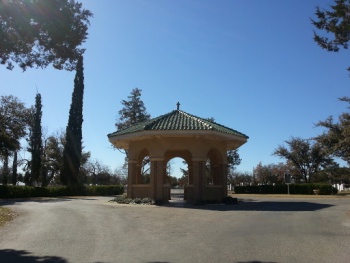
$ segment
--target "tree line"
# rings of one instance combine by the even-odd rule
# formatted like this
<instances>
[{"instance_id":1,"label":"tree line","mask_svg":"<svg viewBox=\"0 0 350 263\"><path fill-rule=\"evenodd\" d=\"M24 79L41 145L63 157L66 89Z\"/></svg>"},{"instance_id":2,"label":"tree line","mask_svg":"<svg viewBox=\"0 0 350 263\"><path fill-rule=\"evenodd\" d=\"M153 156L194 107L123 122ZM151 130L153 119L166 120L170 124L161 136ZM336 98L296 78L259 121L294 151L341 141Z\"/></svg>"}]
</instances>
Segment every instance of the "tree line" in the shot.
<instances>
[{"instance_id":1,"label":"tree line","mask_svg":"<svg viewBox=\"0 0 350 263\"><path fill-rule=\"evenodd\" d=\"M83 117L82 108L84 88L84 82L82 58L80 58L77 64L76 75L74 81L74 85L68 123L65 131L47 136L42 133L41 121L42 113L42 99L39 93L35 95L35 105L28 108L17 98L11 95L5 96L1 96L0 103L0 156L2 163L0 178L3 185L10 183L14 185L19 181L23 181L26 185L45 187L49 185L56 185L60 184L64 185L73 186L84 184L95 184L104 185L124 183L126 180L124 174L121 170L114 173L110 172L109 168L96 160L91 160L90 153L83 150L82 141L82 127ZM30 159L22 158L18 155L22 149L30 153ZM19 166L23 171L23 173L18 172ZM26 140L27 146L22 145Z\"/></svg>"},{"instance_id":2,"label":"tree line","mask_svg":"<svg viewBox=\"0 0 350 263\"><path fill-rule=\"evenodd\" d=\"M96 161L89 161L90 153L84 152L82 148L83 97L84 91L83 56L85 49L80 46L87 40L90 19L93 15L90 11L83 8L81 3L65 0L38 0L34 1L16 0L0 0L0 63L11 71L16 64L24 71L28 68L44 68L50 65L57 69L76 71L68 122L65 133L58 136L52 135L45 138L42 133L41 120L42 112L41 95L37 94L35 100L35 106L28 108L17 98L11 95L1 96L0 129L0 158L2 162L1 173L1 180L3 184L11 183L16 184L17 180L21 179L28 185L44 186L60 183L64 185L73 186L88 182L107 181L105 174L107 170ZM27 151L32 155L30 159L20 158L21 140L26 140L28 144ZM23 175L18 172L18 167L23 169ZM109 179L111 181L115 181L114 177Z\"/></svg>"},{"instance_id":3,"label":"tree line","mask_svg":"<svg viewBox=\"0 0 350 263\"><path fill-rule=\"evenodd\" d=\"M236 185L265 184L274 184L283 183L283 178L284 174L290 174L293 178L295 182L312 182L345 183L350 184L350 116L349 112L344 112L338 117L338 121L334 121L334 117L330 116L325 120L317 122L316 126L324 128L325 132L315 137L306 139L293 137L285 142L286 145L279 145L272 154L284 159L286 163L272 164L264 165L260 163L254 168L253 174L245 173L234 173L229 176L229 181ZM349 16L350 0L335 0L327 9L316 6L315 19L310 19L315 28L313 38L317 45L329 52L338 52L342 49L348 49L350 38L349 30L350 22ZM333 160L338 157L347 163L347 167L341 167ZM350 97L342 97L339 101L350 103Z\"/></svg>"},{"instance_id":4,"label":"tree line","mask_svg":"<svg viewBox=\"0 0 350 263\"><path fill-rule=\"evenodd\" d=\"M306 139L294 137L285 141L285 145L279 145L272 154L285 160L285 162L264 165L260 162L253 170L253 174L233 172L229 177L229 183L236 185L278 184L283 184L285 175L290 174L294 182L299 183L303 182L308 183L343 183L350 184L350 139L350 112L343 112L338 118L337 122L334 121L332 115L323 121L319 121L315 126L322 127L326 130L321 134L315 137ZM335 161L335 157L347 162L347 167L342 167ZM344 97L339 100L350 104L350 98Z\"/></svg>"},{"instance_id":5,"label":"tree line","mask_svg":"<svg viewBox=\"0 0 350 263\"><path fill-rule=\"evenodd\" d=\"M334 122L332 117L327 118L327 120L318 122L316 126L324 127L327 131L314 138L305 139L292 137L290 140L285 141L286 145L281 145L276 148L273 154L285 159L285 163L271 164L264 165L260 163L253 169L253 173L242 173L235 171L241 160L238 150L232 150L227 152L228 171L228 182L234 185L280 184L285 183L284 178L285 174L290 174L296 183L307 182L339 182L350 183L350 169L346 167L341 167L334 161L334 157L341 158L349 164L349 145L347 133L349 129L350 120L349 113L345 112L339 116L339 122ZM138 88L134 88L126 100L121 100L122 109L118 111L118 116L115 125L117 130L121 130L140 122L148 120L152 117L147 112L146 107L141 98L142 94L142 90ZM181 187L188 182L188 170L181 168L182 177L178 178L172 176L170 161L168 162L166 171L168 176L167 183L174 187L179 186ZM149 157L143 159L142 172L143 183L150 183ZM124 163L120 171L124 171L124 179L127 175L128 155L126 150ZM206 176L207 184L210 184L211 177L210 170L210 162L206 162ZM339 100L350 103L349 98L344 97ZM215 121L212 117L207 119L211 121Z\"/></svg>"},{"instance_id":6,"label":"tree line","mask_svg":"<svg viewBox=\"0 0 350 263\"><path fill-rule=\"evenodd\" d=\"M1 96L0 103L0 121L1 125L0 142L0 156L2 163L0 167L0 182L3 184L11 184L16 185L17 182L23 182L27 185L39 186L58 185L63 184L61 176L63 168L63 157L64 147L66 143L66 131L57 131L49 135L43 134L40 128L38 130L39 111L36 109L41 109L41 96L37 93L35 106L26 108L23 102L13 96ZM91 159L91 153L83 150L81 156L81 165L79 171L79 183L84 184L105 185L126 183L125 172L121 169L111 173L110 168L98 160ZM30 157L25 159L26 154L22 155L23 152L28 152Z\"/></svg>"},{"instance_id":7,"label":"tree line","mask_svg":"<svg viewBox=\"0 0 350 263\"><path fill-rule=\"evenodd\" d=\"M41 95L37 93L35 106L28 109L19 99L11 95L1 96L0 129L0 157L2 162L1 173L1 180L3 184L11 183L15 185L19 177L17 167L23 166L24 174L23 179L27 185L37 185L46 186L55 181L60 181L63 185L74 186L84 182L83 165L87 162L89 153L82 153L82 109L84 89L83 56L85 49L80 46L87 40L90 19L93 15L90 11L83 8L81 3L65 0L53 0L49 1L43 0L30 1L20 0L0 0L0 64L5 65L7 69L12 70L16 64L24 71L28 68L44 68L50 65L59 70L63 69L76 72L68 123L64 136L64 141L60 138L53 136L44 139L42 135L41 118L42 114ZM32 155L29 160L19 158L18 153L22 147L21 142L22 138L28 141L27 151ZM12 166L10 170L10 160L12 160Z\"/></svg>"},{"instance_id":8,"label":"tree line","mask_svg":"<svg viewBox=\"0 0 350 263\"><path fill-rule=\"evenodd\" d=\"M55 183L60 183L71 186L89 182L97 183L124 179L125 172L111 174L106 167L97 161L90 161L90 153L83 150L81 131L83 94L84 90L83 59L84 49L79 46L86 41L88 35L87 30L93 13L83 8L81 3L65 0L54 0L50 1L0 0L0 63L11 71L16 63L23 71L31 67L44 68L52 64L55 69L76 70L72 100L68 122L65 133L58 135L51 135L46 138L42 133L41 123L42 107L40 94L36 95L35 106L28 108L17 98L11 95L1 96L0 115L0 157L2 162L1 175L3 184L11 183L15 184L22 176L26 184L46 186ZM292 138L276 148L273 154L284 159L285 163L264 165L260 163L255 167L252 175L235 173L235 168L241 160L237 151L228 152L229 171L228 179L235 184L274 184L283 182L283 174L291 174L296 182L349 180L349 168L337 165L333 158L340 158L350 165L350 112L343 112L336 123L332 116L323 121L318 122L317 126L325 128L325 132L314 138ZM311 23L315 26L314 41L322 48L332 52L338 52L342 48L347 49L350 37L348 28L350 24L348 13L350 6L350 0L335 0L328 10L317 7L315 13L317 20L311 19ZM134 89L128 101L122 100L123 109L119 113L120 117L116 124L117 130L150 118L140 98L142 90ZM18 153L22 147L21 139L27 140L31 158L27 160L20 157ZM18 167L24 167L24 176L18 173ZM342 97L341 101L350 102L349 97ZM325 32L325 36L320 35L318 31ZM144 169L145 176L150 172Z\"/></svg>"}]
</instances>

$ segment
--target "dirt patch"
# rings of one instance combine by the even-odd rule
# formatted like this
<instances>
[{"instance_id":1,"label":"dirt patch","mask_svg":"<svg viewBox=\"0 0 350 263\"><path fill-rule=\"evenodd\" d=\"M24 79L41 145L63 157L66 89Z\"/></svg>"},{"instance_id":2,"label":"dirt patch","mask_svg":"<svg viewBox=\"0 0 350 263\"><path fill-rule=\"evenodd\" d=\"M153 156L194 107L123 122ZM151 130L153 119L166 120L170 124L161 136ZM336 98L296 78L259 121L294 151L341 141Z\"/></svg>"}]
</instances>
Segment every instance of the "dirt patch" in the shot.
<instances>
[{"instance_id":1,"label":"dirt patch","mask_svg":"<svg viewBox=\"0 0 350 263\"><path fill-rule=\"evenodd\" d=\"M0 207L0 227L1 227L7 223L9 221L13 220L17 215L16 213L11 210L7 208Z\"/></svg>"}]
</instances>

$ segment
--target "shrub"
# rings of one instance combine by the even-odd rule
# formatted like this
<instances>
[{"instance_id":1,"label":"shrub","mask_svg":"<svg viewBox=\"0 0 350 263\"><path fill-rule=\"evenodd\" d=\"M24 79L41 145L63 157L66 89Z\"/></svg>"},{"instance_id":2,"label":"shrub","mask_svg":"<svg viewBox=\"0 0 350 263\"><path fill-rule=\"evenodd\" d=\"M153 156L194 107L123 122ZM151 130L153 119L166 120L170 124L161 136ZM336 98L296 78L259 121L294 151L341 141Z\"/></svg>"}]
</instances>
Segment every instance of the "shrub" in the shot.
<instances>
[{"instance_id":1,"label":"shrub","mask_svg":"<svg viewBox=\"0 0 350 263\"><path fill-rule=\"evenodd\" d=\"M150 198L146 198L148 197L141 199L141 204L153 204L151 205L155 204L154 200Z\"/></svg>"},{"instance_id":2,"label":"shrub","mask_svg":"<svg viewBox=\"0 0 350 263\"><path fill-rule=\"evenodd\" d=\"M234 186L234 190L236 194L244 194L242 193L251 194L288 194L288 185L262 185L260 186ZM330 185L328 184L317 184L313 183L311 184L290 184L289 187L290 194L315 195L314 194L313 189L320 189L320 195L328 195L337 194L338 190Z\"/></svg>"},{"instance_id":3,"label":"shrub","mask_svg":"<svg viewBox=\"0 0 350 263\"><path fill-rule=\"evenodd\" d=\"M131 201L127 200L125 199L127 199L126 196L122 195L124 196L119 196L115 197L112 201L111 199L111 202L124 203L128 203Z\"/></svg>"},{"instance_id":4,"label":"shrub","mask_svg":"<svg viewBox=\"0 0 350 263\"><path fill-rule=\"evenodd\" d=\"M4 185L0 185L0 198L18 198L41 197L46 197L69 196L95 196L118 195L124 193L124 188L122 185L104 186L90 186L68 187L63 186L53 187L38 187L20 186Z\"/></svg>"},{"instance_id":5,"label":"shrub","mask_svg":"<svg viewBox=\"0 0 350 263\"><path fill-rule=\"evenodd\" d=\"M149 198L134 198L136 199L129 198L123 195L124 196L118 196L116 197L112 200L109 202L115 202L121 204L137 204L150 205L154 205L155 203L155 201L153 199Z\"/></svg>"},{"instance_id":6,"label":"shrub","mask_svg":"<svg viewBox=\"0 0 350 263\"><path fill-rule=\"evenodd\" d=\"M140 204L141 202L141 198L136 198L131 202L135 204Z\"/></svg>"}]
</instances>

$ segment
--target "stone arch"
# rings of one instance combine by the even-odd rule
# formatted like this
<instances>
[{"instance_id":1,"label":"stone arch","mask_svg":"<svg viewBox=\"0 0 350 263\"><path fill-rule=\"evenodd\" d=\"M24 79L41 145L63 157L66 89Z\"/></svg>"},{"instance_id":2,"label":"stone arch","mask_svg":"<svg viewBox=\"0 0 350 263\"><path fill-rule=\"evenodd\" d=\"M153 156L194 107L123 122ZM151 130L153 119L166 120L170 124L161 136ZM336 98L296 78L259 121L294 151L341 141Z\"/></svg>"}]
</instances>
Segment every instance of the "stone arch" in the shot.
<instances>
[{"instance_id":1,"label":"stone arch","mask_svg":"<svg viewBox=\"0 0 350 263\"><path fill-rule=\"evenodd\" d=\"M193 173L193 167L192 154L190 150L167 150L164 154L164 164L165 164L163 168L164 169L163 173L164 177L163 181L166 182L167 179L166 166L169 161L174 158L181 158L186 161L188 169L188 180L186 184L184 186L184 200L188 200L193 198L193 182L194 178ZM168 192L170 198L170 192L171 190L169 186L169 188L165 190Z\"/></svg>"},{"instance_id":2,"label":"stone arch","mask_svg":"<svg viewBox=\"0 0 350 263\"><path fill-rule=\"evenodd\" d=\"M138 151L134 150L136 149L131 149L129 152L128 169L128 178L127 195L134 198L141 198L147 196L151 196L152 192L152 188L150 183L145 184L143 180L141 172L142 164L143 159L147 156L149 156L149 152L147 148L144 148Z\"/></svg>"},{"instance_id":3,"label":"stone arch","mask_svg":"<svg viewBox=\"0 0 350 263\"><path fill-rule=\"evenodd\" d=\"M176 158L181 158L185 160L188 166L189 178L188 184L193 184L193 176L192 159L192 155L190 151L188 150L169 150L165 152L164 156L164 160L165 166L171 159ZM164 173L166 177L165 169L164 172ZM163 168L166 169L166 167Z\"/></svg>"}]
</instances>

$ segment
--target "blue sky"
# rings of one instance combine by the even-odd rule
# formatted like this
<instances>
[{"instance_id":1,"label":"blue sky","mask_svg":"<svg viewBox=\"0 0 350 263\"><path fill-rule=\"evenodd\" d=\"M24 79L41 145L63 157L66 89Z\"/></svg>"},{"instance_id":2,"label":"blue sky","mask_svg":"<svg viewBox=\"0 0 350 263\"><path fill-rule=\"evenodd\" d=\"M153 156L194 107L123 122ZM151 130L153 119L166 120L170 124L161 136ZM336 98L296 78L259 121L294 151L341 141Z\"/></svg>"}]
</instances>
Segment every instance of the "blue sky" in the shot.
<instances>
[{"instance_id":1,"label":"blue sky","mask_svg":"<svg viewBox=\"0 0 350 263\"><path fill-rule=\"evenodd\" d=\"M247 1L224 0L214 1L200 0L155 1L83 0L83 6L94 13L89 31L89 38L83 45L86 49L84 60L85 86L83 136L85 150L91 151L92 157L107 165L113 170L121 166L124 159L118 151L113 150L106 135L116 130L114 124L121 106L121 100L126 99L134 87L142 88L142 98L149 113L153 118L174 110L179 100L181 110L203 118L214 117L217 122L246 134L251 138L238 150L243 161L237 170L251 172L260 161L264 164L277 163L283 160L271 155L278 146L292 137L309 138L321 133L323 129L314 127L315 123L332 115L337 116L346 110L346 104L338 101L339 97L350 96L349 74L346 70L350 63L347 51L331 53L319 48L313 40L313 28L310 22L316 6L327 7L332 1L255 0ZM4 66L0 68L1 88L0 95L15 95L29 106L34 104L36 89L42 94L43 112L42 126L48 135L60 130L65 130L67 123L75 72L58 71L50 67L43 69L29 69L24 73L17 67L12 71L6 70Z\"/></svg>"}]
</instances>

